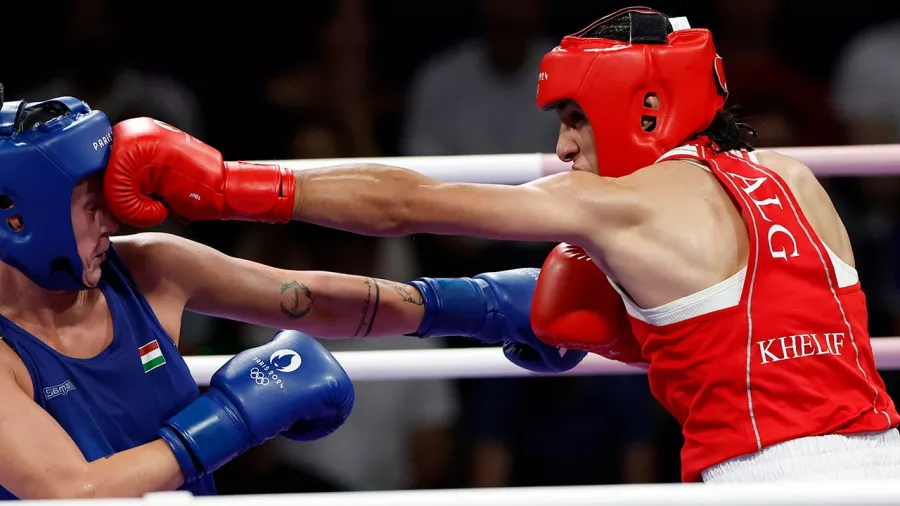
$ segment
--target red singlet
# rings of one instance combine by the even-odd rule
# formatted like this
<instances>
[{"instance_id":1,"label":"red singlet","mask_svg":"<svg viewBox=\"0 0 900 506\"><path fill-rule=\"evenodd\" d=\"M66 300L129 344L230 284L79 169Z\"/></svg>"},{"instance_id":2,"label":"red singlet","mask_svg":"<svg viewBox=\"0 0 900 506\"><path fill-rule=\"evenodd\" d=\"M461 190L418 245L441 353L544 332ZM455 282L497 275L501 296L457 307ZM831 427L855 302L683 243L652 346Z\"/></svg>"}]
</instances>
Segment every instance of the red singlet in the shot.
<instances>
[{"instance_id":1,"label":"red singlet","mask_svg":"<svg viewBox=\"0 0 900 506\"><path fill-rule=\"evenodd\" d=\"M651 365L647 373L653 394L683 426L682 481L698 481L704 469L732 458L756 452L769 445L807 436L883 431L897 425L900 418L876 370L868 332L866 303L855 270L843 263L817 237L783 178L755 162L755 157L746 152L714 153L702 144L679 147L663 156L660 160L688 159L707 165L740 208L749 233L749 257L746 269L709 289L658 308L643 311L626 299L634 333Z\"/></svg>"}]
</instances>

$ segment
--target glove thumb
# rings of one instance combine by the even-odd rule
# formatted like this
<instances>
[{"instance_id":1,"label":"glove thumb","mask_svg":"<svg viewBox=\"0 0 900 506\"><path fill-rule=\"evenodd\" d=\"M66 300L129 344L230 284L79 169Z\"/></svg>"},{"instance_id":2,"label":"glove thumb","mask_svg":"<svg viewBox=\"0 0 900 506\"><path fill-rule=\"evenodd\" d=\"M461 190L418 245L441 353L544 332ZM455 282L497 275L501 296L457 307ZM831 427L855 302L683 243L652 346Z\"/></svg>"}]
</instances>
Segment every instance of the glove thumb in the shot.
<instances>
[{"instance_id":1,"label":"glove thumb","mask_svg":"<svg viewBox=\"0 0 900 506\"><path fill-rule=\"evenodd\" d=\"M576 350L568 350L547 345L543 343L538 343L533 346L512 342L504 342L503 351L508 360L525 369L540 373L558 373L570 370L579 364L586 356L588 352Z\"/></svg>"},{"instance_id":2,"label":"glove thumb","mask_svg":"<svg viewBox=\"0 0 900 506\"><path fill-rule=\"evenodd\" d=\"M169 212L164 203L142 193L136 180L124 181L120 178L112 177L108 169L104 182L104 194L108 208L119 220L128 225L136 227L150 227L158 225L165 221Z\"/></svg>"}]
</instances>

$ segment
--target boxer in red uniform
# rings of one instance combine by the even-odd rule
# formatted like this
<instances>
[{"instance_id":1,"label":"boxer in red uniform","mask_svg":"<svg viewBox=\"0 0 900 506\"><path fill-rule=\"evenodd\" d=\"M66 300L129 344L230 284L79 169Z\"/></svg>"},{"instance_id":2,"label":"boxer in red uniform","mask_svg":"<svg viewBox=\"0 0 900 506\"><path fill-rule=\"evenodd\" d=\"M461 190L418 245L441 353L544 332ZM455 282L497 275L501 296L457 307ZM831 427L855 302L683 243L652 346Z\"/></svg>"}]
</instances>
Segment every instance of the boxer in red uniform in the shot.
<instances>
[{"instance_id":1,"label":"boxer in red uniform","mask_svg":"<svg viewBox=\"0 0 900 506\"><path fill-rule=\"evenodd\" d=\"M557 152L574 170L517 186L444 183L401 168L362 164L298 172L289 184L272 185L272 198L293 198L293 219L364 234L390 236L418 233L457 234L499 239L561 242L543 265L532 302L532 327L544 342L568 349L587 350L647 368L653 394L684 427L683 480L713 482L900 478L900 417L876 370L868 333L866 307L847 233L827 194L806 165L776 152L754 150L740 138L742 126L723 108L727 94L725 75L709 32L644 7L615 12L564 40L544 58L539 74L537 101L540 108L556 110L561 122ZM239 183L233 167L217 157L152 160L109 165L105 189L111 207L126 223L150 225L166 218L158 199L179 216L190 219L244 219L228 207L228 187ZM160 129L134 138L196 146L196 141ZM272 166L270 179L277 180L283 169Z\"/></svg>"}]
</instances>

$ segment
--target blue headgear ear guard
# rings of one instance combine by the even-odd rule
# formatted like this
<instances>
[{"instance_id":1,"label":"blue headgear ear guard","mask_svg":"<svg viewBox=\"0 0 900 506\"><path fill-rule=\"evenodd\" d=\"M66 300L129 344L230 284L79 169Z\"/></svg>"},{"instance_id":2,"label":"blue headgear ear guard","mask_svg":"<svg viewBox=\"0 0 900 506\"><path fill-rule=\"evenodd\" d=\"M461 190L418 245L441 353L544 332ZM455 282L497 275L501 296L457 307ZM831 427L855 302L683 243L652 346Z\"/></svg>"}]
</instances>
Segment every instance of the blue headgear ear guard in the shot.
<instances>
[{"instance_id":1,"label":"blue headgear ear guard","mask_svg":"<svg viewBox=\"0 0 900 506\"><path fill-rule=\"evenodd\" d=\"M112 128L104 113L91 110L84 102L72 97L61 97L43 102L27 103L23 101L3 103L0 113L0 260L16 268L41 287L50 290L78 290L86 288L82 281L83 262L78 253L72 223L72 194L77 182L103 171L107 165L112 137Z\"/></svg>"}]
</instances>

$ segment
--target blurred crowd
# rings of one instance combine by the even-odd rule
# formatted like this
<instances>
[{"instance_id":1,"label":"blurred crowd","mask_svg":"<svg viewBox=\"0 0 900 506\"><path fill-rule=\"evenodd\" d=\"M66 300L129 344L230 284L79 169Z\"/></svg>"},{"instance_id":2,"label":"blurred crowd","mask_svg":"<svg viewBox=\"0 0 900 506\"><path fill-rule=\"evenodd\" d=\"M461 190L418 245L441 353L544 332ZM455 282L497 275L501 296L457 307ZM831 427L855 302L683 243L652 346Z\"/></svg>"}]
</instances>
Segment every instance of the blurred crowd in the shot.
<instances>
[{"instance_id":1,"label":"blurred crowd","mask_svg":"<svg viewBox=\"0 0 900 506\"><path fill-rule=\"evenodd\" d=\"M419 2L350 0L214 2L72 0L39 7L27 2L4 8L4 59L0 65L8 99L40 100L71 94L106 112L112 121L148 115L180 127L221 150L227 159L246 160L375 156L554 152L559 120L533 105L539 59L563 36L628 3L619 1L469 0ZM356 407L347 424L331 437L311 444L277 439L238 458L217 474L221 494L424 488L662 482L679 480L680 427L651 398L644 375L551 378L357 382ZM900 8L857 0L852 10L809 9L805 2L774 0L647 1L643 3L713 30L732 92L728 104L759 131L758 147L900 143ZM553 245L428 236L383 240L296 224L281 226L231 222L184 225L174 221L158 228L187 236L230 254L284 268L326 270L406 281L419 276L465 276L487 271L540 265ZM900 177L823 179L849 229L868 304L873 337L900 334ZM229 354L266 341L274 330L192 315L185 317L182 341L185 354ZM476 346L465 339L425 340L401 336L385 339L328 341L333 351ZM884 371L891 393L900 401L900 376Z\"/></svg>"}]
</instances>

